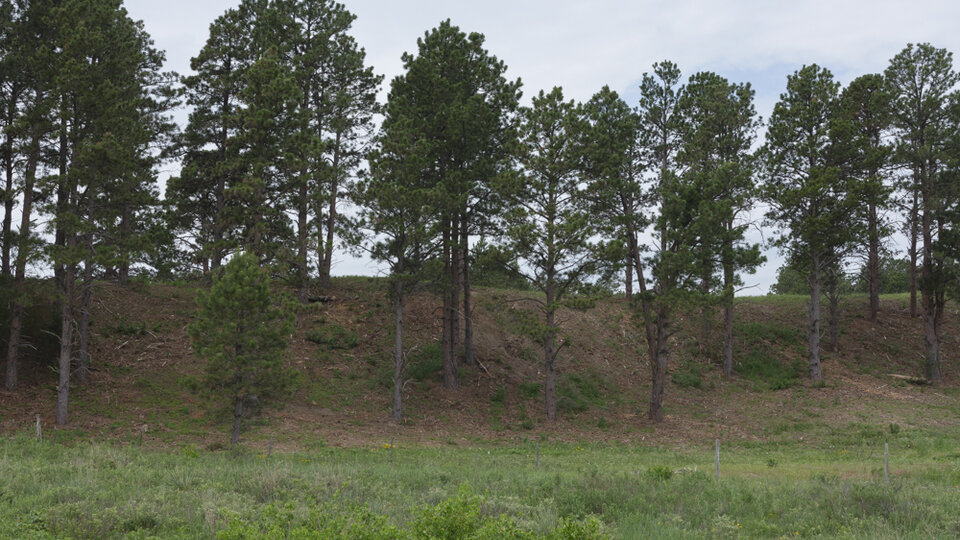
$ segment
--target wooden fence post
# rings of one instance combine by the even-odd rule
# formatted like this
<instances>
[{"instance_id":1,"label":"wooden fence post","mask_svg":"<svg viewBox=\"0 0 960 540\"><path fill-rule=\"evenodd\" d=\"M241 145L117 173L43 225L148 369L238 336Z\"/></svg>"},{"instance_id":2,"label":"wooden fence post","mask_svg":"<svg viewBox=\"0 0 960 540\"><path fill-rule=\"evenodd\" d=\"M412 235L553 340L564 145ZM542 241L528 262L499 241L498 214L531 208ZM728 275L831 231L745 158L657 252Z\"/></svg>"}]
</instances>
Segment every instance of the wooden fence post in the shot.
<instances>
[{"instance_id":1,"label":"wooden fence post","mask_svg":"<svg viewBox=\"0 0 960 540\"><path fill-rule=\"evenodd\" d=\"M719 474L720 452L720 443L719 439L716 439L715 444L715 478L719 479Z\"/></svg>"},{"instance_id":2,"label":"wooden fence post","mask_svg":"<svg viewBox=\"0 0 960 540\"><path fill-rule=\"evenodd\" d=\"M884 456L884 476L885 482L889 483L889 445L885 441Z\"/></svg>"}]
</instances>

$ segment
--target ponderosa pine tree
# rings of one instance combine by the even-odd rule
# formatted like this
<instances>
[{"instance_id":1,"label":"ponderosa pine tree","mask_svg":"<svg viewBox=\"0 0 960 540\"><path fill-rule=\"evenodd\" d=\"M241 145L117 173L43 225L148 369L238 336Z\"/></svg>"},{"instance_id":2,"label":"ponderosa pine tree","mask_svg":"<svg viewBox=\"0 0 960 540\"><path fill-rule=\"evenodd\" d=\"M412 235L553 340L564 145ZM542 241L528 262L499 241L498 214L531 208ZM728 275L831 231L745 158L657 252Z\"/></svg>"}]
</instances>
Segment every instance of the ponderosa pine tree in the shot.
<instances>
[{"instance_id":1,"label":"ponderosa pine tree","mask_svg":"<svg viewBox=\"0 0 960 540\"><path fill-rule=\"evenodd\" d=\"M39 172L44 162L43 146L53 130L51 112L56 102L56 93L52 90L55 72L53 41L54 26L50 24L52 2L15 3L14 18L8 53L4 60L7 76L18 81L22 89L17 117L7 132L14 144L11 151L17 153L24 163L19 187L23 194L21 202L21 219L16 238L17 255L13 265L13 284L10 297L11 305L10 333L7 341L5 383L5 389L12 391L17 386L19 353L22 336L26 283L25 274L27 263L39 257L42 247L36 240L32 225Z\"/></svg>"},{"instance_id":2,"label":"ponderosa pine tree","mask_svg":"<svg viewBox=\"0 0 960 540\"><path fill-rule=\"evenodd\" d=\"M592 203L592 208L605 237L612 239L621 238L623 251L625 294L628 301L632 301L635 272L634 254L639 253L640 240L638 235L648 227L649 221L645 207L647 200L643 179L646 164L642 161L639 135L640 121L638 114L615 92L605 86L583 106L588 131L583 138L582 165L584 174L589 180L591 187L587 194ZM645 290L645 283L640 283L641 290Z\"/></svg>"},{"instance_id":3,"label":"ponderosa pine tree","mask_svg":"<svg viewBox=\"0 0 960 540\"><path fill-rule=\"evenodd\" d=\"M397 420L402 418L403 391L407 380L407 357L404 347L403 321L406 298L424 278L425 269L435 259L439 246L435 230L437 213L432 201L436 194L432 186L424 182L420 172L421 163L411 156L405 130L388 115L385 119L376 147L369 156L371 172L354 187L353 199L360 207L359 229L367 233L363 238L354 238L352 243L375 260L386 264L389 269L390 294L394 303L394 329L392 415Z\"/></svg>"},{"instance_id":4,"label":"ponderosa pine tree","mask_svg":"<svg viewBox=\"0 0 960 540\"><path fill-rule=\"evenodd\" d=\"M0 228L0 279L11 275L10 254L14 238L12 234L12 222L15 199L14 176L14 134L13 125L19 115L22 80L17 74L15 46L14 42L16 17L13 3L9 0L3 0L0 4L0 133L4 137L0 149L0 166L3 172L3 184L0 196L3 206L2 230Z\"/></svg>"},{"instance_id":5,"label":"ponderosa pine tree","mask_svg":"<svg viewBox=\"0 0 960 540\"><path fill-rule=\"evenodd\" d=\"M869 303L868 307L869 319L876 322L879 309L880 279L880 259L883 241L890 233L889 221L883 213L890 208L892 187L886 180L892 149L885 139L892 120L892 97L883 76L878 74L868 74L856 78L843 90L840 100L840 114L843 121L849 125L851 141L851 173L860 179L858 187L862 218L865 223L866 237L860 242L866 253L866 269Z\"/></svg>"},{"instance_id":6,"label":"ponderosa pine tree","mask_svg":"<svg viewBox=\"0 0 960 540\"><path fill-rule=\"evenodd\" d=\"M386 108L386 116L392 119L394 130L402 130L406 135L397 137L399 143L407 145L408 150L396 149L398 154L407 156L422 166L420 173L436 193L438 219L443 261L443 378L446 389L457 387L457 356L459 333L460 291L464 283L464 271L469 265L467 242L479 215L487 214L495 199L492 180L503 172L509 161L509 150L514 137L513 118L518 103L520 83L507 81L505 77L506 66L483 48L484 37L477 33L465 34L447 20L419 39L417 55L405 54L403 58L405 73L394 79Z\"/></svg>"},{"instance_id":7,"label":"ponderosa pine tree","mask_svg":"<svg viewBox=\"0 0 960 540\"><path fill-rule=\"evenodd\" d=\"M540 92L533 100L532 107L523 109L521 115L519 155L520 181L509 192L504 234L509 250L516 255L519 263L512 271L523 276L538 290L544 294L544 300L530 299L542 315L542 319L535 320L528 330L543 347L545 413L549 421L556 420L556 358L566 342L556 343L561 329L556 312L595 271L600 259L595 237L599 229L585 192L587 186L581 177L582 152L581 141L586 130L579 106L572 101L564 101L561 88L555 88L549 93Z\"/></svg>"},{"instance_id":8,"label":"ponderosa pine tree","mask_svg":"<svg viewBox=\"0 0 960 540\"><path fill-rule=\"evenodd\" d=\"M654 64L652 74L645 74L640 87L641 93L639 113L641 121L640 138L641 155L654 175L647 194L652 207L653 245L649 253L634 252L638 280L651 282L642 288L640 306L650 355L651 377L651 396L648 417L655 421L663 421L663 397L669 360L669 340L675 331L673 327L676 310L684 305L693 305L698 292L695 282L701 271L696 255L697 231L693 226L700 193L678 173L676 158L679 149L681 120L679 105L683 90L679 87L680 69L670 61Z\"/></svg>"},{"instance_id":9,"label":"ponderosa pine tree","mask_svg":"<svg viewBox=\"0 0 960 540\"><path fill-rule=\"evenodd\" d=\"M171 179L168 188L172 219L182 234L183 242L205 268L216 267L224 254L243 243L238 217L244 215L243 198L228 199L226 193L243 193L240 183L250 162L238 137L248 132L243 125L257 114L246 110L255 93L247 90L252 67L267 68L264 59L269 55L274 68L286 73L285 79L299 90L299 102L280 117L288 125L285 145L258 150L260 163L274 170L275 182L264 192L278 214L295 216L291 224L275 219L273 231L285 230L282 240L284 263L291 265L301 301L306 301L310 269L309 253L315 249L322 285L328 283L335 230L344 222L336 209L340 191L346 190L366 150L377 106L375 96L380 80L365 63L365 53L347 33L355 17L340 4L327 0L247 0L227 12L212 25L210 38L192 65L199 74L184 79L188 101L195 108L183 138L184 168L180 178ZM264 110L266 96L260 92L257 108ZM300 169L289 169L295 161Z\"/></svg>"},{"instance_id":10,"label":"ponderosa pine tree","mask_svg":"<svg viewBox=\"0 0 960 540\"><path fill-rule=\"evenodd\" d=\"M724 339L722 368L725 375L731 375L733 368L733 318L735 288L742 284L740 272L753 272L764 260L757 244L747 244L744 239L748 224L741 219L750 209L756 196L753 161L750 151L759 124L753 104L753 91L749 84L732 84L714 73L702 72L691 76L678 105L680 112L680 147L677 158L687 182L697 187L701 197L696 213L696 225L699 236L696 250L700 268L702 311L701 343L704 348L710 332L711 308L716 302L723 306L723 331ZM722 281L716 282L715 274L719 271Z\"/></svg>"},{"instance_id":11,"label":"ponderosa pine tree","mask_svg":"<svg viewBox=\"0 0 960 540\"><path fill-rule=\"evenodd\" d=\"M252 63L250 29L256 21L260 7L256 1L244 0L240 5L224 13L210 25L210 34L204 46L191 61L191 69L197 74L182 78L186 104L192 108L187 125L179 141L182 158L181 175L168 180L165 196L171 228L179 232L178 239L185 245L194 264L199 264L205 273L220 266L224 257L237 245L236 231L228 224L226 192L239 183L237 146L232 143L239 127L238 108L246 70Z\"/></svg>"},{"instance_id":12,"label":"ponderosa pine tree","mask_svg":"<svg viewBox=\"0 0 960 540\"><path fill-rule=\"evenodd\" d=\"M365 65L365 52L348 33L356 17L341 4L328 0L293 0L276 2L276 9L291 23L288 50L298 84L302 93L301 107L308 118L307 130L317 141L306 157L307 164L297 185L295 206L297 217L297 268L300 275L305 276L308 269L308 254L312 237L309 231L316 230L315 245L321 286L328 286L333 257L335 232L344 224L338 208L342 193L350 192L350 182L367 150L373 127L372 118L379 108L375 98L383 77L374 74L372 68ZM303 301L305 288L299 293Z\"/></svg>"},{"instance_id":13,"label":"ponderosa pine tree","mask_svg":"<svg viewBox=\"0 0 960 540\"><path fill-rule=\"evenodd\" d=\"M292 380L284 366L283 357L293 326L293 311L284 297L271 291L267 274L261 267L256 254L240 253L232 258L224 268L222 275L216 276L209 291L200 291L197 317L188 329L195 354L206 362L205 381L211 395L231 409L233 418L231 444L238 444L243 418L257 414L263 406L283 401Z\"/></svg>"},{"instance_id":14,"label":"ponderosa pine tree","mask_svg":"<svg viewBox=\"0 0 960 540\"><path fill-rule=\"evenodd\" d=\"M648 416L653 421L663 421L663 400L669 356L668 342L673 332L673 320L676 309L690 302L697 293L693 278L699 271L693 251L698 240L692 226L699 195L678 173L676 160L680 138L679 103L683 92L679 85L680 70L674 63L667 61L654 64L652 73L645 73L640 87L641 94L639 110L633 116L613 92L601 91L585 107L592 132L587 140L614 141L609 148L587 142L585 167L592 180L590 194L595 214L605 216L605 234L610 241L624 244L624 249L614 256L617 264L626 256L632 260L639 288L639 309L651 367L651 394ZM653 245L648 248L640 243L640 235L652 224Z\"/></svg>"},{"instance_id":15,"label":"ponderosa pine tree","mask_svg":"<svg viewBox=\"0 0 960 540\"><path fill-rule=\"evenodd\" d=\"M301 138L306 121L299 108L301 94L291 70L282 63L278 52L270 50L245 71L243 88L239 96L242 106L237 115L238 124L237 135L228 142L237 161L229 167L237 174L237 183L226 190L225 197L228 203L224 212L227 225L237 230L244 251L258 255L261 262L291 263L293 259L292 233L285 209L293 179L304 167L305 146L312 144L312 138Z\"/></svg>"},{"instance_id":16,"label":"ponderosa pine tree","mask_svg":"<svg viewBox=\"0 0 960 540\"><path fill-rule=\"evenodd\" d=\"M50 29L49 86L46 90L53 104L47 111L58 135L52 151L57 175L45 176L37 188L54 196L47 198L55 242L49 248L58 287L61 322L57 423L67 424L75 319L77 269L83 264L83 282L78 325L81 375L86 371L90 293L94 269L131 260L123 237L123 216L134 212L128 193L150 193L155 176L142 173L152 161L150 144L157 139L153 127L166 124L153 118L163 110L154 99L153 83L160 79L159 71L163 58L155 49L139 23L132 21L117 0L75 0L54 3L38 24Z\"/></svg>"},{"instance_id":17,"label":"ponderosa pine tree","mask_svg":"<svg viewBox=\"0 0 960 540\"><path fill-rule=\"evenodd\" d=\"M921 295L923 323L926 346L926 373L930 380L938 381L942 379L939 350L940 344L939 327L942 320L945 298L944 256L934 248L943 225L945 204L951 184L940 180L946 168L945 163L950 157L946 150L949 137L956 128L947 106L955 97L960 75L953 68L952 53L925 44L909 45L892 59L885 73L893 98L896 160L913 174L908 191L915 202L909 216L912 226L910 254L914 275L910 282L918 284ZM915 276L918 237L922 242L921 272L918 281Z\"/></svg>"},{"instance_id":18,"label":"ponderosa pine tree","mask_svg":"<svg viewBox=\"0 0 960 540\"><path fill-rule=\"evenodd\" d=\"M843 257L853 238L858 235L857 206L852 176L843 173L835 155L836 151L831 131L837 116L839 86L829 71L814 64L805 66L787 78L787 88L776 105L769 122L766 142L762 150L764 183L763 187L764 199L769 206L767 219L781 229L774 242L788 258L792 266L807 272L810 289L808 340L809 377L816 383L822 380L820 356L821 318L820 300L824 284L824 273Z\"/></svg>"}]
</instances>

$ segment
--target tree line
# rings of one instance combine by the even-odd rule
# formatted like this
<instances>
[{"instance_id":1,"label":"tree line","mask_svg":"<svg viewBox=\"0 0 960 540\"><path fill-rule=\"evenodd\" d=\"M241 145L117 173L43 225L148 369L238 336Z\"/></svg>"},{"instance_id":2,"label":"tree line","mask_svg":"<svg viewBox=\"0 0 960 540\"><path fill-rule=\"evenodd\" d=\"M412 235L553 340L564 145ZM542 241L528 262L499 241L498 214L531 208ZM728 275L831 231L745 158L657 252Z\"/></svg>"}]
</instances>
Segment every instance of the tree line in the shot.
<instances>
[{"instance_id":1,"label":"tree line","mask_svg":"<svg viewBox=\"0 0 960 540\"><path fill-rule=\"evenodd\" d=\"M556 361L565 345L558 309L587 307L597 286L621 288L641 320L635 341L645 343L651 371L650 419L660 420L671 343L680 314L699 309L701 342L705 344L716 310L722 311L723 374L734 373L734 294L763 260L759 245L746 240L752 218L761 214L792 269L804 275L809 291L809 377L820 382L821 296L828 300L828 346L836 346L838 299L848 259L863 257L870 319L877 320L885 240L900 225L908 238L911 314L923 316L928 378L940 380L939 334L946 298L957 290L959 103L951 52L925 44L906 46L883 73L860 76L844 88L823 66L807 65L791 74L769 120L757 115L752 86L703 71L684 78L677 64L659 61L641 78L639 103L630 104L606 86L582 104L566 98L561 88L543 89L522 106L522 84L484 46L484 35L464 32L447 20L423 34L390 85L386 104L375 99L383 80L366 62L364 50L349 34L354 17L343 5L327 0L243 0L212 23L207 41L191 62L190 76L162 72L163 54L117 0L0 0L0 161L3 167L2 273L11 309L4 385L15 389L29 266L53 270L61 322L57 422L66 424L71 373L82 383L87 376L91 290L95 278L129 279L131 267L164 278L194 274L219 276L226 261L244 251L306 302L313 287L328 286L335 246L366 253L387 268L395 318L393 415L401 418L406 361L402 320L407 296L428 283L440 291L444 388L457 388L460 365L475 365L471 283L478 247L485 248L483 264L542 294L524 299L534 308L522 326L543 348L546 417L556 417ZM160 163L177 158L183 166L161 197L157 177ZM181 130L172 123L170 111L185 104L191 114Z\"/></svg>"}]
</instances>

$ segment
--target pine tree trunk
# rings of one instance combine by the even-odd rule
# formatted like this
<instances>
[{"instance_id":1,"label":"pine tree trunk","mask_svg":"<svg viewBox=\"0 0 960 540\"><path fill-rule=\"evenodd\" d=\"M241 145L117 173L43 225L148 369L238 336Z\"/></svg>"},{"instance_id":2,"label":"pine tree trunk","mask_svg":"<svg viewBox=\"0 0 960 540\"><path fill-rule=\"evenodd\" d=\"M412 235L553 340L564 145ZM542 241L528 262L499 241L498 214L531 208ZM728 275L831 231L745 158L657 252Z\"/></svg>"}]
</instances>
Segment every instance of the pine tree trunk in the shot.
<instances>
[{"instance_id":1,"label":"pine tree trunk","mask_svg":"<svg viewBox=\"0 0 960 540\"><path fill-rule=\"evenodd\" d=\"M308 186L305 179L307 172L301 171L301 183L299 190L297 203L298 207L297 232L297 259L298 299L301 304L306 304L308 299L308 248L309 236L308 225L309 211Z\"/></svg>"},{"instance_id":2,"label":"pine tree trunk","mask_svg":"<svg viewBox=\"0 0 960 540\"><path fill-rule=\"evenodd\" d=\"M459 233L460 223L458 217L454 217L451 235L451 256L448 292L450 296L449 303L450 308L449 319L449 326L450 338L448 363L453 376L452 385L448 388L456 388L458 384L458 366L460 323L460 277L462 270L459 243Z\"/></svg>"},{"instance_id":3,"label":"pine tree trunk","mask_svg":"<svg viewBox=\"0 0 960 540\"><path fill-rule=\"evenodd\" d=\"M231 439L231 446L235 448L238 445L239 441L240 432L243 413L243 399L240 397L235 397L234 412L233 425Z\"/></svg>"},{"instance_id":4,"label":"pine tree trunk","mask_svg":"<svg viewBox=\"0 0 960 540\"><path fill-rule=\"evenodd\" d=\"M392 417L398 420L402 419L402 389L403 389L405 365L403 354L403 289L402 284L398 281L395 287L395 324L394 357L393 396Z\"/></svg>"},{"instance_id":5,"label":"pine tree trunk","mask_svg":"<svg viewBox=\"0 0 960 540\"><path fill-rule=\"evenodd\" d=\"M467 221L464 213L463 223L461 232L462 262L463 299L464 323L464 361L466 365L471 366L476 364L474 349L472 314L471 289L469 266L469 238L467 232Z\"/></svg>"},{"instance_id":6,"label":"pine tree trunk","mask_svg":"<svg viewBox=\"0 0 960 540\"><path fill-rule=\"evenodd\" d=\"M926 305L928 300L924 299L923 329L926 348L926 375L929 380L934 381L942 381L942 374L939 359L939 344L937 322L935 317L930 315Z\"/></svg>"},{"instance_id":7,"label":"pine tree trunk","mask_svg":"<svg viewBox=\"0 0 960 540\"><path fill-rule=\"evenodd\" d=\"M454 245L451 254L451 272L450 276L451 282L450 290L451 298L451 345L454 364L455 366L459 356L460 328L460 312L461 304L460 300L462 268L461 250L459 244L459 232L461 224L458 218L455 218L454 230L452 236Z\"/></svg>"},{"instance_id":8,"label":"pine tree trunk","mask_svg":"<svg viewBox=\"0 0 960 540\"><path fill-rule=\"evenodd\" d=\"M876 205L870 203L868 211L868 259L867 263L869 286L869 319L872 323L877 321L879 309L879 253L880 249L879 226L879 220Z\"/></svg>"},{"instance_id":9,"label":"pine tree trunk","mask_svg":"<svg viewBox=\"0 0 960 540\"><path fill-rule=\"evenodd\" d=\"M75 283L75 265L69 264L64 266L64 274L60 289L61 297L61 318L60 349L58 366L59 372L59 380L57 390L56 419L57 425L66 425L69 421L68 411L69 391L72 358L73 322L73 299ZM72 251L75 246L75 238L72 234L67 244Z\"/></svg>"},{"instance_id":10,"label":"pine tree trunk","mask_svg":"<svg viewBox=\"0 0 960 540\"><path fill-rule=\"evenodd\" d=\"M709 266L706 263L701 278L701 295L703 296L701 308L701 325L700 334L701 332L699 347L701 353L707 352L712 326L712 315L708 299L711 288L711 279Z\"/></svg>"},{"instance_id":11,"label":"pine tree trunk","mask_svg":"<svg viewBox=\"0 0 960 540\"><path fill-rule=\"evenodd\" d=\"M632 301L633 291L633 257L628 255L625 266L625 297L628 302Z\"/></svg>"},{"instance_id":12,"label":"pine tree trunk","mask_svg":"<svg viewBox=\"0 0 960 540\"><path fill-rule=\"evenodd\" d=\"M650 405L648 416L653 422L660 422L664 419L663 408L663 399L669 356L667 345L666 309L661 306L658 310L655 335L656 353L651 362L652 376L652 383Z\"/></svg>"},{"instance_id":13,"label":"pine tree trunk","mask_svg":"<svg viewBox=\"0 0 960 540\"><path fill-rule=\"evenodd\" d=\"M13 136L7 133L3 149L3 158L5 177L4 200L4 213L1 237L2 243L2 254L0 254L0 275L7 276L11 275L10 258L10 251L12 240L12 217L14 205L14 194L13 185L14 169ZM8 106L5 112L5 125L9 127L14 121L17 115L17 107L19 91L16 87L12 87L8 95Z\"/></svg>"},{"instance_id":14,"label":"pine tree trunk","mask_svg":"<svg viewBox=\"0 0 960 540\"><path fill-rule=\"evenodd\" d=\"M34 185L40 150L38 138L34 138L31 143L29 156L24 176L24 184L23 203L18 241L17 257L15 263L12 297L12 308L9 339L7 345L7 358L5 378L5 386L8 391L14 390L18 381L18 351L21 337L24 305L23 297L25 292L25 269L29 252L30 227L31 222Z\"/></svg>"},{"instance_id":15,"label":"pine tree trunk","mask_svg":"<svg viewBox=\"0 0 960 540\"><path fill-rule=\"evenodd\" d=\"M555 271L553 267L548 266L546 270L546 310L545 314L546 322L546 335L544 341L545 395L545 410L547 420L551 422L556 421L556 411L557 407L556 388L555 358L556 354L555 339L557 326L555 318L556 306L555 288L554 277ZM548 260L553 260L554 243L552 235L548 241Z\"/></svg>"},{"instance_id":16,"label":"pine tree trunk","mask_svg":"<svg viewBox=\"0 0 960 540\"><path fill-rule=\"evenodd\" d=\"M62 115L59 136L58 162L59 178L56 189L56 216L64 215L69 204L68 196L67 181L68 154L69 150L68 144L67 117ZM66 235L61 224L55 222L54 245L62 248L66 243ZM54 278L57 283L62 283L64 279L64 265L56 261L54 265ZM62 311L63 298L57 298L57 310ZM62 107L66 109L66 99L62 98Z\"/></svg>"},{"instance_id":17,"label":"pine tree trunk","mask_svg":"<svg viewBox=\"0 0 960 540\"><path fill-rule=\"evenodd\" d=\"M729 261L725 261L724 266L724 287L725 291L724 300L724 341L723 364L722 370L724 375L729 376L733 374L733 334L734 312L734 296L733 292L734 282L734 271L733 264Z\"/></svg>"},{"instance_id":18,"label":"pine tree trunk","mask_svg":"<svg viewBox=\"0 0 960 540\"><path fill-rule=\"evenodd\" d=\"M79 343L78 352L78 378L81 383L86 382L89 369L89 338L90 306L92 293L93 279L93 264L88 258L84 263L83 277L82 282L80 312L80 319L78 323L78 338ZM88 245L88 250L93 248Z\"/></svg>"},{"instance_id":19,"label":"pine tree trunk","mask_svg":"<svg viewBox=\"0 0 960 540\"><path fill-rule=\"evenodd\" d=\"M548 421L552 422L556 420L557 400L556 393L555 350L555 314L553 309L548 308L546 315L548 333L544 342L545 384L545 407L546 417Z\"/></svg>"},{"instance_id":20,"label":"pine tree trunk","mask_svg":"<svg viewBox=\"0 0 960 540\"><path fill-rule=\"evenodd\" d=\"M332 160L333 178L331 184L330 197L326 219L327 219L326 241L324 244L324 252L323 267L321 271L321 286L328 287L330 282L334 241L334 234L337 218L337 207L339 184L339 172L341 156L341 138L342 134L339 131L336 135L334 155Z\"/></svg>"},{"instance_id":21,"label":"pine tree trunk","mask_svg":"<svg viewBox=\"0 0 960 540\"><path fill-rule=\"evenodd\" d=\"M12 239L12 218L14 203L12 150L10 147L10 137L8 134L6 148L4 148L5 181L4 194L4 215L2 225L2 232L0 238L2 241L2 254L0 254L0 275L7 276L11 275L10 258L10 250Z\"/></svg>"},{"instance_id":22,"label":"pine tree trunk","mask_svg":"<svg viewBox=\"0 0 960 540\"><path fill-rule=\"evenodd\" d=\"M931 207L935 204L933 200L931 180L925 180L922 185L923 190L922 197L921 231L923 242L922 277L924 285L921 291L923 307L923 324L926 347L926 370L928 379L932 381L941 381L942 377L939 355L939 326L941 311L937 305L937 294L934 282L934 274L933 231L934 225ZM925 171L921 170L921 178L926 178Z\"/></svg>"},{"instance_id":23,"label":"pine tree trunk","mask_svg":"<svg viewBox=\"0 0 960 540\"><path fill-rule=\"evenodd\" d=\"M118 274L118 282L125 285L129 282L130 264L129 252L126 245L121 245L122 257L119 263ZM129 241L131 230L131 221L129 206L125 205L121 219L120 232L120 242L124 244Z\"/></svg>"},{"instance_id":24,"label":"pine tree trunk","mask_svg":"<svg viewBox=\"0 0 960 540\"><path fill-rule=\"evenodd\" d=\"M443 329L442 342L443 382L444 388L453 389L457 387L457 367L455 355L456 345L453 321L456 317L457 305L453 303L453 295L451 291L455 287L455 283L445 283L443 294ZM456 237L453 230L453 220L447 218L447 226L443 232L443 246L444 274L446 279L451 279L451 275L457 273L453 255L456 251L452 239Z\"/></svg>"},{"instance_id":25,"label":"pine tree trunk","mask_svg":"<svg viewBox=\"0 0 960 540\"><path fill-rule=\"evenodd\" d=\"M222 265L223 259L223 244L225 233L224 219L226 182L221 173L214 196L216 209L215 216L215 223L213 229L213 238L210 256L211 264L211 271L215 271Z\"/></svg>"},{"instance_id":26,"label":"pine tree trunk","mask_svg":"<svg viewBox=\"0 0 960 540\"><path fill-rule=\"evenodd\" d=\"M810 277L811 295L809 309L808 344L808 359L810 379L814 382L818 382L822 381L822 376L820 356L820 307L821 285L821 274L819 266L819 258L814 255Z\"/></svg>"},{"instance_id":27,"label":"pine tree trunk","mask_svg":"<svg viewBox=\"0 0 960 540\"><path fill-rule=\"evenodd\" d=\"M917 189L915 186L914 190L910 218L910 243L908 249L910 261L909 277L910 281L910 317L916 317L918 312L917 298L918 282L917 270L918 254L919 220L919 203Z\"/></svg>"},{"instance_id":28,"label":"pine tree trunk","mask_svg":"<svg viewBox=\"0 0 960 540\"><path fill-rule=\"evenodd\" d=\"M226 231L224 222L226 205L225 200L225 195L227 188L225 173L221 171L218 176L217 183L214 193L214 200L215 206L212 247L210 255L211 261L211 270L215 271L222 265L223 257L223 247ZM224 164L227 160L226 153L229 141L229 132L228 119L232 114L231 100L232 96L229 90L225 90L220 96L221 104L221 123L218 143L220 162ZM225 73L232 73L232 62L228 59L225 68Z\"/></svg>"},{"instance_id":29,"label":"pine tree trunk","mask_svg":"<svg viewBox=\"0 0 960 540\"><path fill-rule=\"evenodd\" d=\"M313 219L317 226L317 270L319 274L320 284L323 285L323 263L325 259L326 250L324 250L323 245L325 241L324 236L323 229L326 224L323 211L323 201L316 201L314 212L317 216Z\"/></svg>"}]
</instances>

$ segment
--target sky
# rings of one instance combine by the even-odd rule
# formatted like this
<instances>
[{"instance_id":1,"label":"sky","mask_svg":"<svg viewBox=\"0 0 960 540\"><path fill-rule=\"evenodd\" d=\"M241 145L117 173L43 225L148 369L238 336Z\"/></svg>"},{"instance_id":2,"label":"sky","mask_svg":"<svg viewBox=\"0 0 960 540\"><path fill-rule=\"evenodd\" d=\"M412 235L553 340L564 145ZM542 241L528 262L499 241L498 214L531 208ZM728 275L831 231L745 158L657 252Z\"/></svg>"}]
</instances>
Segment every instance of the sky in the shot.
<instances>
[{"instance_id":1,"label":"sky","mask_svg":"<svg viewBox=\"0 0 960 540\"><path fill-rule=\"evenodd\" d=\"M367 63L386 78L380 97L384 100L390 80L402 72L401 54L416 51L416 40L446 18L463 31L484 33L488 51L506 63L510 79L521 78L526 100L541 90L561 86L568 98L584 101L606 84L635 106L641 78L654 62L668 59L678 64L685 77L699 71L713 71L735 82L750 82L756 91L756 109L765 120L785 87L786 77L804 65L815 63L831 70L844 85L861 74L882 72L892 57L910 43L927 42L960 54L960 0L832 0L828 1L780 0L622 1L604 0L345 0L345 7L357 16L351 33L367 53ZM125 5L132 17L143 21L158 48L166 51L166 69L189 75L189 60L203 47L211 22L239 0L126 0ZM768 261L754 276L745 276L744 294L766 294L783 259L772 249L766 249ZM339 252L333 271L334 275L378 274L377 265ZM772 229L752 228L749 240L757 242L770 239ZM162 177L177 173L177 164L170 164ZM891 248L897 250L903 239L893 238ZM183 123L187 113L181 110L176 117Z\"/></svg>"}]
</instances>

